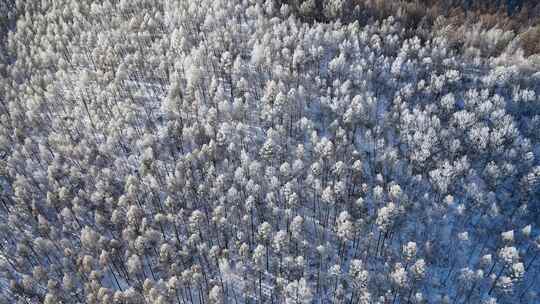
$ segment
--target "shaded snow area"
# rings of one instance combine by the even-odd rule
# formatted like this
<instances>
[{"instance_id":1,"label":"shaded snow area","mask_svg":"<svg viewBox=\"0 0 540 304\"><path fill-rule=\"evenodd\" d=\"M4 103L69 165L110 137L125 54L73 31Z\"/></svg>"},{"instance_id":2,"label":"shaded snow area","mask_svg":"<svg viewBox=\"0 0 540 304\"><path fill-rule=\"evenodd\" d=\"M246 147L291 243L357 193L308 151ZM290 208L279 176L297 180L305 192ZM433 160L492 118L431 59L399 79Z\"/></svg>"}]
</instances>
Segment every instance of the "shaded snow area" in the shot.
<instances>
[{"instance_id":1,"label":"shaded snow area","mask_svg":"<svg viewBox=\"0 0 540 304\"><path fill-rule=\"evenodd\" d=\"M94 1L16 1L9 16L12 27L4 40L8 59L0 68L0 303L238 303L381 303L540 303L540 79L538 58L517 52L489 57L469 46L465 53L442 36L427 32L418 37L397 17L359 22L301 20L297 14L314 9L315 1L294 1L282 6L276 1L205 0L187 1L114 0ZM333 1L323 7L328 14L347 1Z\"/></svg>"}]
</instances>

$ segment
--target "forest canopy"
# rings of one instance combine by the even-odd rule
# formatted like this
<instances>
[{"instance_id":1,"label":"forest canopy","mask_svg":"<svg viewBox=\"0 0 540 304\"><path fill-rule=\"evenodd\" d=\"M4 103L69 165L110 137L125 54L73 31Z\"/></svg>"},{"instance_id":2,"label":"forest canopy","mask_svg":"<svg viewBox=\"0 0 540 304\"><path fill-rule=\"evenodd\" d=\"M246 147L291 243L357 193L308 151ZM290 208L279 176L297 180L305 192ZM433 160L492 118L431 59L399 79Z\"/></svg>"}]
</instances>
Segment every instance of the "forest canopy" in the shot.
<instances>
[{"instance_id":1,"label":"forest canopy","mask_svg":"<svg viewBox=\"0 0 540 304\"><path fill-rule=\"evenodd\" d=\"M540 6L536 1L502 0L498 1L268 0L35 0L0 1L0 303L153 303L157 304L332 303L391 304L404 303L540 303L540 295Z\"/></svg>"}]
</instances>

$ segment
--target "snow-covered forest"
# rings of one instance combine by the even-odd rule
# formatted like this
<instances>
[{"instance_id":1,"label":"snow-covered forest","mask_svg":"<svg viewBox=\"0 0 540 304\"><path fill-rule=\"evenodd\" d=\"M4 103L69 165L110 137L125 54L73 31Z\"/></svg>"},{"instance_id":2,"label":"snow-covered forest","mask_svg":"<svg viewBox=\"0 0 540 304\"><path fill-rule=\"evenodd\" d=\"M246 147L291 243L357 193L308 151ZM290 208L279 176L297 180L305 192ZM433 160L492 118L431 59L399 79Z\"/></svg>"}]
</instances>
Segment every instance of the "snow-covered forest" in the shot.
<instances>
[{"instance_id":1,"label":"snow-covered forest","mask_svg":"<svg viewBox=\"0 0 540 304\"><path fill-rule=\"evenodd\" d=\"M534 1L486 1L496 6L473 0L423 6L425 1L343 0L27 0L0 0L0 303L118 303L192 304L327 303L357 304L440 303L451 304L540 303L540 22L540 6Z\"/></svg>"}]
</instances>

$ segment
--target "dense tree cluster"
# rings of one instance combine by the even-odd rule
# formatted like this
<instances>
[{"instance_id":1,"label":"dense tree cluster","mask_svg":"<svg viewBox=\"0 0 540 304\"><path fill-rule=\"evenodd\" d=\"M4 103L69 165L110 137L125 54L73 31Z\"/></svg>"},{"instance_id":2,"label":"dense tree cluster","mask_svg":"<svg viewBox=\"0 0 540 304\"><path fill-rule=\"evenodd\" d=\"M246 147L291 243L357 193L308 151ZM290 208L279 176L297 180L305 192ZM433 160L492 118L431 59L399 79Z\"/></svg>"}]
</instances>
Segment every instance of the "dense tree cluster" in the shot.
<instances>
[{"instance_id":1,"label":"dense tree cluster","mask_svg":"<svg viewBox=\"0 0 540 304\"><path fill-rule=\"evenodd\" d=\"M444 34L412 35L403 19L391 16L383 20L308 22L297 15L317 8L316 1L302 1L300 6L260 0L110 0L88 1L55 0L19 1L4 7L10 12L0 84L0 303L501 303L537 303L540 299L540 63L537 57L524 55L519 46L504 52L490 52L494 39L506 39L503 32L478 32L469 39L474 42L458 50ZM337 16L347 0L331 0L320 9L330 16Z\"/></svg>"},{"instance_id":2,"label":"dense tree cluster","mask_svg":"<svg viewBox=\"0 0 540 304\"><path fill-rule=\"evenodd\" d=\"M324 22L338 19L344 22L350 22L359 21L361 25L369 24L376 20L383 20L391 16L401 23L408 38L416 36L422 39L432 39L436 37L444 37L455 51L466 54L471 46L481 51L487 57L514 50L519 46L528 55L540 53L540 3L536 0L404 0L397 1L379 0L337 0L333 1L315 0L275 0L290 5L291 10L303 20L309 22L314 20Z\"/></svg>"}]
</instances>

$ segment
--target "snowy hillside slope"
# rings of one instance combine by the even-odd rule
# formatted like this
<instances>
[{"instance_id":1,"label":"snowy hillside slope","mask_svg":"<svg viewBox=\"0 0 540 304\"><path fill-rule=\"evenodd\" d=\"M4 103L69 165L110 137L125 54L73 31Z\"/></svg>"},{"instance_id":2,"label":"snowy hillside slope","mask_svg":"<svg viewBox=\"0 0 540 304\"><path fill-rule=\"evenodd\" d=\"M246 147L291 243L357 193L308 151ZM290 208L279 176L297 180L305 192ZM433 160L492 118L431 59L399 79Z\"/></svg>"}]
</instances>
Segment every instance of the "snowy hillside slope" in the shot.
<instances>
[{"instance_id":1,"label":"snowy hillside slope","mask_svg":"<svg viewBox=\"0 0 540 304\"><path fill-rule=\"evenodd\" d=\"M290 7L270 1L183 1L117 0L91 1L18 1L19 18L7 37L6 49L10 59L0 81L0 242L0 303L538 303L540 273L540 86L536 56L525 57L519 52L492 57L455 51L443 36L410 37L398 16L368 23L306 23L293 14Z\"/></svg>"}]
</instances>

